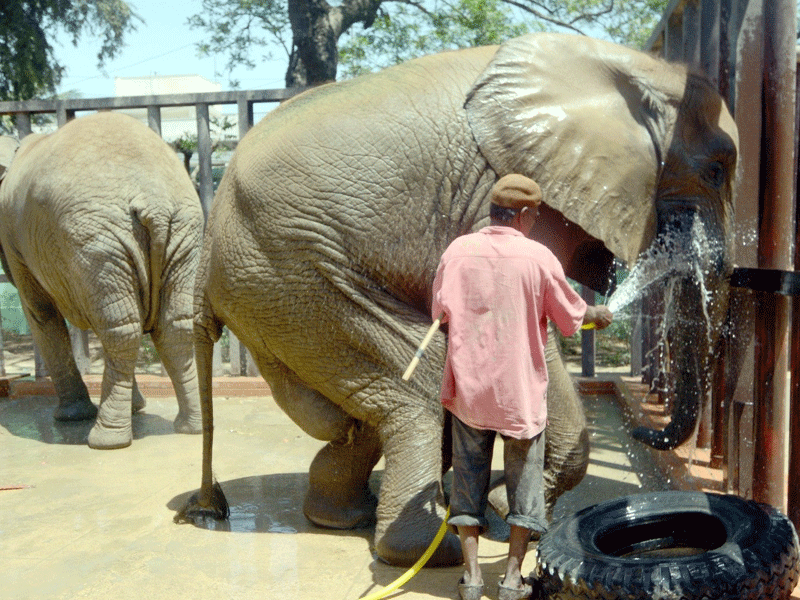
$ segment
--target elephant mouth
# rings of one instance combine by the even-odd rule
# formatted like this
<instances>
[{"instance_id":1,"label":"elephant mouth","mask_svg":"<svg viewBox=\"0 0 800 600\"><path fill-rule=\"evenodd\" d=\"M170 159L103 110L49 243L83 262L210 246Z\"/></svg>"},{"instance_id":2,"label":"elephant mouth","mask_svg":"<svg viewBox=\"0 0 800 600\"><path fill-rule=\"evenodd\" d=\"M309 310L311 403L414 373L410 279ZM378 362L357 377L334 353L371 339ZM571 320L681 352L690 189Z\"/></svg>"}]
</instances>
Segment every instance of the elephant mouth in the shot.
<instances>
[{"instance_id":1,"label":"elephant mouth","mask_svg":"<svg viewBox=\"0 0 800 600\"><path fill-rule=\"evenodd\" d=\"M674 264L695 269L700 268L708 274L720 274L724 272L727 254L725 240L719 220L707 203L682 199L670 199L659 202L657 213L657 229L658 233L653 246L662 248L672 259ZM679 268L678 272L685 272L685 268Z\"/></svg>"}]
</instances>

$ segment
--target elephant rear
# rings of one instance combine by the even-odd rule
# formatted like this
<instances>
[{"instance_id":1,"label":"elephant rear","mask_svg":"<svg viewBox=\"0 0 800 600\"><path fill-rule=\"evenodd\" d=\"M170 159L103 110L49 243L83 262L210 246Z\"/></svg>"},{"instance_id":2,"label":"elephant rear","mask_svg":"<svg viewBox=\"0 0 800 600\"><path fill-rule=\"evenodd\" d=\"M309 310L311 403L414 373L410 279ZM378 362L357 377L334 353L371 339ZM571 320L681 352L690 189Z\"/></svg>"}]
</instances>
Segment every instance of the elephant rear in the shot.
<instances>
[{"instance_id":1,"label":"elephant rear","mask_svg":"<svg viewBox=\"0 0 800 600\"><path fill-rule=\"evenodd\" d=\"M125 447L131 442L130 405L140 408L145 404L134 382L134 369L143 333L150 333L175 387L180 409L175 428L199 433L199 404L191 341L192 291L203 224L202 210L196 193L178 157L153 131L130 117L115 113L101 113L72 121L53 134L23 142L3 182L1 207L4 217L0 240L37 344L42 352L61 400L57 418L71 420L90 417L93 409L71 354L64 318L80 329L93 329L102 343L106 362L100 413L88 440L92 447Z\"/></svg>"}]
</instances>

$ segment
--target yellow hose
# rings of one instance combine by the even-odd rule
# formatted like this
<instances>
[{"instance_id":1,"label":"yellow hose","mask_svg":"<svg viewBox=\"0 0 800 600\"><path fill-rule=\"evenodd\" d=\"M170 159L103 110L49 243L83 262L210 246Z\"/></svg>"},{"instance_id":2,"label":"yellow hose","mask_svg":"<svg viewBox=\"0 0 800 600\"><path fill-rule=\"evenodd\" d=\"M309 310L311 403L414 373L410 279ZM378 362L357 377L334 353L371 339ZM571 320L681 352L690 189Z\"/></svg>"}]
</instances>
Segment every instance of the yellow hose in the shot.
<instances>
[{"instance_id":1,"label":"yellow hose","mask_svg":"<svg viewBox=\"0 0 800 600\"><path fill-rule=\"evenodd\" d=\"M449 506L443 521L436 535L430 545L420 559L402 575L389 585L367 596L360 598L360 600L377 600L384 597L393 592L408 581L417 574L430 558L441 542L447 530L447 525L446 525L450 510Z\"/></svg>"}]
</instances>

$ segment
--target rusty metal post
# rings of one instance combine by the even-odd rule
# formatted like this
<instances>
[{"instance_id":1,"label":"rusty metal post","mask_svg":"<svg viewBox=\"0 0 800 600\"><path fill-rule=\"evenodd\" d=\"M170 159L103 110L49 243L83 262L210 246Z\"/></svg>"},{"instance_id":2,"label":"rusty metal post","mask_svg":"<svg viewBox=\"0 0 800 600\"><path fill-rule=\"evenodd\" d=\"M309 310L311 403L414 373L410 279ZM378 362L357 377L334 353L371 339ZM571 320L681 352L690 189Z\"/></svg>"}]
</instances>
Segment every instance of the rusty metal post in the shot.
<instances>
[{"instance_id":1,"label":"rusty metal post","mask_svg":"<svg viewBox=\"0 0 800 600\"><path fill-rule=\"evenodd\" d=\"M683 60L690 65L696 67L701 64L701 58L700 54L701 48L700 30L701 24L701 15L698 0L687 0L683 8L682 25L682 47Z\"/></svg>"},{"instance_id":2,"label":"rusty metal post","mask_svg":"<svg viewBox=\"0 0 800 600\"><path fill-rule=\"evenodd\" d=\"M754 268L758 266L757 245L758 236L760 181L760 154L762 131L763 16L763 1L731 0L720 8L723 18L727 17L729 35L725 38L730 50L723 58L721 84L727 86L727 99L732 103L739 134L739 154L737 165L733 261L739 266ZM727 345L726 366L726 396L727 434L725 475L727 491L750 499L753 494L753 439L754 385L755 377L753 292L732 289L730 297L730 335L733 342Z\"/></svg>"},{"instance_id":3,"label":"rusty metal post","mask_svg":"<svg viewBox=\"0 0 800 600\"><path fill-rule=\"evenodd\" d=\"M796 528L800 527L800 376L793 376L791 381L790 404L791 408L790 417L788 491L787 514L794 524ZM791 352L790 357L791 365L790 374L800 374L800 296L793 296L792 308ZM795 183L795 255L794 262L795 270L800 270L800 220L797 216L800 212L798 193L800 189L800 183L798 169L795 163L794 179ZM797 153L800 140L800 85L800 81L796 81L795 140L795 150ZM796 60L800 60L799 54Z\"/></svg>"},{"instance_id":4,"label":"rusty metal post","mask_svg":"<svg viewBox=\"0 0 800 600\"><path fill-rule=\"evenodd\" d=\"M795 37L795 4L793 0L771 0L764 3L764 140L769 142L762 144L762 168L763 192L759 238L759 268L791 270L793 266L792 250L794 231L794 183L791 176L795 168L794 132L796 72ZM790 302L787 297L773 294L768 297L761 295L756 330L757 375L756 408L756 440L754 460L754 498L786 511L787 485L787 443L786 435L789 414L788 389Z\"/></svg>"},{"instance_id":5,"label":"rusty metal post","mask_svg":"<svg viewBox=\"0 0 800 600\"><path fill-rule=\"evenodd\" d=\"M719 69L719 36L720 32L719 19L720 12L719 3L708 0L704 0L690 9L688 2L684 11L684 21L689 16L698 23L692 28L697 39L693 43L695 48L691 63L700 67L714 85L718 85ZM711 392L705 399L700 415L697 434L697 448L711 448L712 463L715 456L719 458L722 453L722 437L719 435L723 429L720 407L723 401L724 393L717 393L719 381L723 379L718 372L723 368L724 361L719 361L713 365ZM684 22L684 38L687 28ZM721 459L714 464L721 464Z\"/></svg>"},{"instance_id":6,"label":"rusty metal post","mask_svg":"<svg viewBox=\"0 0 800 600\"><path fill-rule=\"evenodd\" d=\"M700 66L711 82L719 88L720 68L720 54L722 45L721 38L723 34L721 23L721 8L719 0L703 0L700 9Z\"/></svg>"},{"instance_id":7,"label":"rusty metal post","mask_svg":"<svg viewBox=\"0 0 800 600\"><path fill-rule=\"evenodd\" d=\"M665 31L664 56L667 60L673 62L683 60L683 38L682 13L674 13L669 16Z\"/></svg>"},{"instance_id":8,"label":"rusty metal post","mask_svg":"<svg viewBox=\"0 0 800 600\"><path fill-rule=\"evenodd\" d=\"M732 0L704 0L702 8L702 32L701 36L703 64L708 76L715 84L729 109L733 113L733 104L730 97L730 75L732 62L730 52L730 47ZM727 447L726 439L730 418L728 410L727 377L726 377L730 338L730 328L726 326L726 330L722 337L718 354L720 358L715 367L712 392L712 403L713 435L711 443L710 466L723 470L723 485L729 486L730 458L726 452ZM729 306L728 321L731 314Z\"/></svg>"},{"instance_id":9,"label":"rusty metal post","mask_svg":"<svg viewBox=\"0 0 800 600\"><path fill-rule=\"evenodd\" d=\"M147 108L147 125L161 137L162 135L162 127L161 110L158 105L149 105Z\"/></svg>"}]
</instances>

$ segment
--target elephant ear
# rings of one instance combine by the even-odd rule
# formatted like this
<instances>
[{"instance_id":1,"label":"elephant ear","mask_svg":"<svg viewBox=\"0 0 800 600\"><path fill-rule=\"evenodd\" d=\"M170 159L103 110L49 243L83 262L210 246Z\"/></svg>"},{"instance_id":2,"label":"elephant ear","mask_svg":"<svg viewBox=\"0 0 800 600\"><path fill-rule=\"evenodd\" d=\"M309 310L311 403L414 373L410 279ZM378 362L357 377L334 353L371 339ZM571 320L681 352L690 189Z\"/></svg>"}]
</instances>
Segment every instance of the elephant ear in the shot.
<instances>
[{"instance_id":1,"label":"elephant ear","mask_svg":"<svg viewBox=\"0 0 800 600\"><path fill-rule=\"evenodd\" d=\"M0 181L4 178L7 171L20 145L19 141L10 136L0 136Z\"/></svg>"},{"instance_id":2,"label":"elephant ear","mask_svg":"<svg viewBox=\"0 0 800 600\"><path fill-rule=\"evenodd\" d=\"M603 242L618 257L631 264L655 236L655 196L659 175L669 144L686 77L686 70L618 45L586 37L561 34L529 34L503 44L468 93L464 108L480 151L499 176L518 171L536 180L543 190L544 202Z\"/></svg>"}]
</instances>

